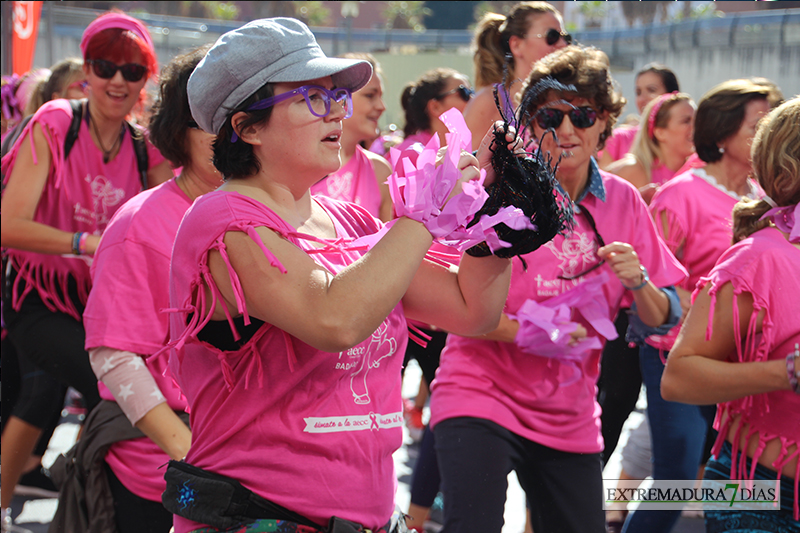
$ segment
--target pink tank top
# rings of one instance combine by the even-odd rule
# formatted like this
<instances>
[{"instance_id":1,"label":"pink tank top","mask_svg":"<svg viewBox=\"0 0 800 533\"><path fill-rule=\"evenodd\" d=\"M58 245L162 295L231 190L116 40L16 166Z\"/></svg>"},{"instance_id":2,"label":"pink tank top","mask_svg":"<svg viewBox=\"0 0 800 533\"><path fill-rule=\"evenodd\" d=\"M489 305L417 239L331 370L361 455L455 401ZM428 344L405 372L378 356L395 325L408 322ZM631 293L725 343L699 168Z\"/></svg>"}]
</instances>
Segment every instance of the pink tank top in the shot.
<instances>
[{"instance_id":1,"label":"pink tank top","mask_svg":"<svg viewBox=\"0 0 800 533\"><path fill-rule=\"evenodd\" d=\"M171 372L189 401L193 436L187 462L236 479L256 493L323 525L334 515L376 528L386 523L393 512L396 480L392 454L402 443L402 423L400 370L407 342L405 319L400 303L369 338L343 353L321 352L265 322L240 349L224 352L197 338L209 318L198 312L190 295L208 280L207 251L217 248L227 258L221 241L227 231L243 231L256 241L276 268L283 268L262 243L254 228L268 227L307 252L318 263L335 274L366 253L360 248L348 248L352 238L375 233L382 223L357 206L319 196L315 199L328 213L336 226L337 240L322 242L322 249L306 235L297 233L265 205L237 193L217 191L198 199L186 215L177 234L171 269L171 302L179 310L170 317L172 339ZM176 533L190 531L200 525L175 517ZM240 288L236 296L246 325L250 321ZM230 271L234 286L239 286L235 271Z\"/></svg>"},{"instance_id":2,"label":"pink tank top","mask_svg":"<svg viewBox=\"0 0 800 533\"><path fill-rule=\"evenodd\" d=\"M797 273L800 262L800 249L793 246L775 228L765 228L734 245L723 254L711 272L698 283L698 290L709 282L712 301L710 309L707 336L711 335L714 309L716 305L732 306L734 310L738 309L735 297L744 292L752 294L754 302L747 332L738 331L738 316L734 313L734 335L737 340L736 352L727 359L734 362L784 360L800 341L800 277ZM742 435L743 423L733 441L731 479L753 479L755 465L767 442L777 438L781 443L781 454L771 467L780 474L783 467L800 453L800 396L788 389L747 397L719 404L714 427L720 432L711 453L718 454L729 432L732 416L723 424L723 415L738 415L751 427L746 435ZM751 439L758 439L757 451L753 458L753 468L748 472L744 461L736 461L741 436L745 436L745 450ZM794 520L800 520L798 485L800 478L800 461L794 475ZM717 301L717 293L725 283L732 283L734 291L734 302ZM757 316L761 310L765 312L761 334L754 333ZM796 447L793 453L789 454L790 446Z\"/></svg>"},{"instance_id":3,"label":"pink tank top","mask_svg":"<svg viewBox=\"0 0 800 533\"><path fill-rule=\"evenodd\" d=\"M343 166L337 171L329 175L311 187L311 193L315 195L322 195L332 198L354 203L362 206L374 216L378 218L381 204L381 194L373 166L364 149L357 145L355 155Z\"/></svg>"},{"instance_id":4,"label":"pink tank top","mask_svg":"<svg viewBox=\"0 0 800 533\"><path fill-rule=\"evenodd\" d=\"M58 99L44 104L32 118L10 152L2 159L2 169L8 180L22 144L28 142L33 146L32 138L29 134L34 124L39 123L49 134L47 138L51 156L51 169L32 220L69 232L86 232L101 236L113 213L142 189L130 133L126 128L119 152L113 160L104 164L101 151L93 144L87 122L83 119L77 138L68 158L64 159L64 140L72 120L72 110L68 100ZM77 281L80 302L85 304L91 283L88 263L85 258L45 254L13 249L8 249L10 260L19 273L12 288L12 306L18 310L27 294L35 289L49 309L67 314L81 321L80 314L69 298L65 298L69 277ZM165 161L159 151L147 142L150 169ZM22 279L26 285L24 290L19 289ZM34 149L34 163L37 157Z\"/></svg>"}]
</instances>

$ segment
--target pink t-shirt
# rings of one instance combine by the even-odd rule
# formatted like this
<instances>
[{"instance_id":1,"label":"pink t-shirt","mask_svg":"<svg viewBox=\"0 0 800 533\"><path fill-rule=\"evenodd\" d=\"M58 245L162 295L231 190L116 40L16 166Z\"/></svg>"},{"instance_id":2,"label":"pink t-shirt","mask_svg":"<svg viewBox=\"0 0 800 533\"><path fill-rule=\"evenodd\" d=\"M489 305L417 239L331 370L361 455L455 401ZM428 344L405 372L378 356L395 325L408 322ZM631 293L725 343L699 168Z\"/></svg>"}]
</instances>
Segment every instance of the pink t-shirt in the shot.
<instances>
[{"instance_id":1,"label":"pink t-shirt","mask_svg":"<svg viewBox=\"0 0 800 533\"><path fill-rule=\"evenodd\" d=\"M402 152L415 143L421 143L424 147L429 142L433 135L434 134L424 131L420 131L407 137L399 144L394 148Z\"/></svg>"},{"instance_id":2,"label":"pink t-shirt","mask_svg":"<svg viewBox=\"0 0 800 533\"><path fill-rule=\"evenodd\" d=\"M600 407L596 400L601 349L591 350L583 355L576 381L574 367L552 358L525 353L513 343L489 341L450 335L432 388L431 425L449 418L465 416L488 419L525 438L555 449L576 453L596 453L602 450L603 442L600 430ZM575 280L562 280L559 276L576 276L597 263L598 242L584 215L575 215L575 231L566 237L560 235L539 249L525 256L527 272L518 259L514 259L510 292L503 312L514 315L528 298L541 303L607 271L609 278L596 297L601 301L604 315L612 321L624 300L633 298L606 264ZM647 209L637 190L622 178L600 171L607 195L605 203L590 193L580 204L593 215L598 232L607 244L616 241L628 243L634 247L654 284L660 287L674 285L683 279L686 274L658 237ZM571 320L580 322L592 336L599 336L583 316L573 316Z\"/></svg>"},{"instance_id":3,"label":"pink t-shirt","mask_svg":"<svg viewBox=\"0 0 800 533\"><path fill-rule=\"evenodd\" d=\"M698 291L707 283L711 284L712 303L709 314L708 335L712 330L712 319L715 306L720 305L738 307L735 298L746 291L753 296L753 309L747 332L739 331L735 320L736 352L729 355L728 360L735 362L747 362L785 359L800 341L800 277L797 272L800 261L800 250L788 242L779 231L773 228L764 228L725 251L711 272L698 283ZM751 428L746 435L745 448L753 438L759 439L758 452L753 458L754 465L766 442L776 438L780 438L782 455L771 466L779 473L792 457L787 454L789 446L800 447L800 396L789 390L782 390L747 397L719 404L714 427L720 432L711 453L718 454L728 434L732 417L723 425L721 421L724 415L739 415ZM743 463L735 461L741 430L733 442L733 461L730 479L752 479L753 475ZM734 286L734 302L718 301L717 293L728 281ZM800 462L794 476L795 486L793 518L800 521L799 493L797 489L800 476ZM761 310L765 312L761 334L754 334L757 317Z\"/></svg>"},{"instance_id":4,"label":"pink t-shirt","mask_svg":"<svg viewBox=\"0 0 800 533\"><path fill-rule=\"evenodd\" d=\"M651 169L651 183L662 185L674 177L676 173L664 165L659 164Z\"/></svg>"},{"instance_id":5,"label":"pink t-shirt","mask_svg":"<svg viewBox=\"0 0 800 533\"><path fill-rule=\"evenodd\" d=\"M64 160L64 141L72 119L72 109L68 100L58 99L44 104L35 114L11 150L2 160L2 168L7 180L23 142L33 143L29 133L34 123L39 123L49 133L48 144L51 155L51 169L32 220L69 232L86 232L96 235L101 235L113 214L126 201L141 191L142 187L130 132L126 127L119 152L115 158L107 163L103 162L102 152L94 145L86 119L81 122L79 133L68 158ZM51 255L13 249L8 249L8 256L19 273L12 290L12 306L18 310L28 291L36 289L50 310L66 313L80 321L80 314L69 299L65 300L58 293L65 294L69 276L77 280L80 302L85 304L91 283L88 263L82 257ZM164 161L163 155L147 141L149 167L153 168ZM20 280L24 280L28 287L23 291L19 290ZM38 159L34 149L34 163Z\"/></svg>"},{"instance_id":6,"label":"pink t-shirt","mask_svg":"<svg viewBox=\"0 0 800 533\"><path fill-rule=\"evenodd\" d=\"M198 339L208 318L195 311L190 295L207 277L207 251L220 248L227 231L243 231L256 241L277 268L283 268L258 238L255 227L269 227L303 250L319 264L335 275L366 252L349 246L350 239L376 232L382 224L359 206L319 196L315 199L333 219L338 241L325 240L322 248L296 232L263 204L237 193L217 191L198 199L186 215L177 234L171 268L171 302L178 310L170 319L173 348L169 365L191 408L192 444L186 462L235 479L254 492L323 525L334 515L376 528L386 523L393 512L396 481L392 453L402 445L402 418L400 370L408 338L402 306L398 304L377 330L359 345L340 353L321 352L266 322L237 350L224 352ZM176 516L175 531L181 533L201 526ZM244 308L244 296L239 288L236 298ZM231 270L233 285L239 287L237 274ZM241 311L247 324L247 309Z\"/></svg>"},{"instance_id":7,"label":"pink t-shirt","mask_svg":"<svg viewBox=\"0 0 800 533\"><path fill-rule=\"evenodd\" d=\"M732 210L738 199L735 195L707 181L717 182L702 170L694 170L677 176L662 186L652 199L650 207L659 235L687 270L689 276L678 286L692 293L699 279L708 274L722 253L730 247L732 238ZM648 337L647 343L666 352L672 348L680 328L680 323L666 335ZM668 236L663 235L662 214L666 214L669 231ZM751 188L753 196L757 194L753 183Z\"/></svg>"},{"instance_id":8,"label":"pink t-shirt","mask_svg":"<svg viewBox=\"0 0 800 533\"><path fill-rule=\"evenodd\" d=\"M168 315L160 311L169 307L169 266L174 238L183 215L192 202L179 187L173 179L161 185L139 194L117 211L105 231L91 267L92 287L83 316L86 333L86 348L107 347L148 356L160 350L168 340ZM106 461L123 484L136 495L152 501L160 501L165 484L160 467L170 459L151 439L145 437L114 443L106 456ZM172 410L185 410L186 403L170 378L163 375L168 363L168 354L163 352L157 356L147 358L145 363ZM98 386L102 399L116 401L113 395L101 381Z\"/></svg>"},{"instance_id":9,"label":"pink t-shirt","mask_svg":"<svg viewBox=\"0 0 800 533\"><path fill-rule=\"evenodd\" d=\"M354 203L362 206L374 216L378 218L381 204L381 193L372 163L363 148L357 145L355 155L343 166L337 171L327 176L311 187L311 193L315 195L322 195L332 198Z\"/></svg>"},{"instance_id":10,"label":"pink t-shirt","mask_svg":"<svg viewBox=\"0 0 800 533\"><path fill-rule=\"evenodd\" d=\"M614 161L621 159L626 154L629 152L635 137L640 128L639 126L621 125L613 130L611 136L606 140L604 148L602 152L607 153L612 156Z\"/></svg>"}]
</instances>

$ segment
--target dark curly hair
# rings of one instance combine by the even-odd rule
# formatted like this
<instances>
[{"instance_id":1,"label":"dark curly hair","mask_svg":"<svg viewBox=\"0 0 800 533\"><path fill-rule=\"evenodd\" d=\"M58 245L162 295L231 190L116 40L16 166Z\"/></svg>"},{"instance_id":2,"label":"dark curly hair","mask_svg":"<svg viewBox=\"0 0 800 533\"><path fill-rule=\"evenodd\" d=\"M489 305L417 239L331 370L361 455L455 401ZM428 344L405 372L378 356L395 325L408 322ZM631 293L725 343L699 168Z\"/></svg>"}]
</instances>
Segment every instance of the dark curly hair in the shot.
<instances>
[{"instance_id":1,"label":"dark curly hair","mask_svg":"<svg viewBox=\"0 0 800 533\"><path fill-rule=\"evenodd\" d=\"M261 166L253 151L253 147L240 138L235 142L231 142L234 131L231 120L236 113L246 110L250 105L274 95L275 83L266 83L242 103L229 112L213 144L214 157L213 162L215 166L223 176L225 180L248 177L257 173L261 170ZM247 111L248 117L240 123L240 130L259 124L266 124L271 116L273 107Z\"/></svg>"},{"instance_id":2,"label":"dark curly hair","mask_svg":"<svg viewBox=\"0 0 800 533\"><path fill-rule=\"evenodd\" d=\"M187 90L188 79L199 62L203 59L211 44L207 44L184 54L177 56L162 70L159 97L154 106L154 112L149 127L151 143L176 167L185 166L191 162L191 156L187 142L187 133L193 121L188 101Z\"/></svg>"},{"instance_id":3,"label":"dark curly hair","mask_svg":"<svg viewBox=\"0 0 800 533\"><path fill-rule=\"evenodd\" d=\"M599 113L607 112L606 128L599 136L598 150L602 148L606 140L610 135L618 117L627 101L616 87L616 82L610 77L608 56L595 47L585 47L573 45L556 51L535 63L531 73L520 91L522 101L529 102L527 108L521 111L531 118L541 105L545 104L552 96L552 91L544 91L534 96L527 94L529 90L536 87L537 83L546 78L554 79L561 84L574 87L575 91L570 93L590 101Z\"/></svg>"}]
</instances>

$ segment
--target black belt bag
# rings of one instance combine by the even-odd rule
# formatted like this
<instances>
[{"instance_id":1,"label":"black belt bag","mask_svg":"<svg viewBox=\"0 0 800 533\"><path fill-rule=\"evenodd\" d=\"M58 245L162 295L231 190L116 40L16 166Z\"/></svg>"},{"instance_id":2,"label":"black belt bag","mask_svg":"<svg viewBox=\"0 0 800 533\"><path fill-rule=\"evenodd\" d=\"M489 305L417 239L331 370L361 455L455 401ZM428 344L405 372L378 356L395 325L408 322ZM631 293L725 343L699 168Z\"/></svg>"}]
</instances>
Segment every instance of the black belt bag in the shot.
<instances>
[{"instance_id":1,"label":"black belt bag","mask_svg":"<svg viewBox=\"0 0 800 533\"><path fill-rule=\"evenodd\" d=\"M224 530L262 519L283 520L314 528L323 533L364 533L370 531L359 524L336 517L331 518L327 528L323 528L305 517L268 500L252 492L235 479L213 473L181 461L170 460L165 475L166 489L162 495L162 502L165 508L174 514L190 520ZM373 533L389 533L406 531L402 514L396 512L390 523Z\"/></svg>"},{"instance_id":2,"label":"black belt bag","mask_svg":"<svg viewBox=\"0 0 800 533\"><path fill-rule=\"evenodd\" d=\"M234 479L207 471L184 462L171 460L165 473L166 489L162 495L162 502L165 508L175 515L220 529L227 529L259 519L268 519L285 520L319 529L318 525L304 517L257 495Z\"/></svg>"}]
</instances>

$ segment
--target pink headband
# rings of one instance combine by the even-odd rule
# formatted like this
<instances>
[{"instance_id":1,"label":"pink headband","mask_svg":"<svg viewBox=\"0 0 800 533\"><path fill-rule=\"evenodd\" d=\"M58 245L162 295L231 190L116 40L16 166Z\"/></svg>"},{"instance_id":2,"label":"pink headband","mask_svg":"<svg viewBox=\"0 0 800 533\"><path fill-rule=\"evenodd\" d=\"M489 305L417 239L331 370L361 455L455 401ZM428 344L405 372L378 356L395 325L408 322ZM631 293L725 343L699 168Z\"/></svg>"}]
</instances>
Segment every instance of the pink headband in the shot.
<instances>
[{"instance_id":1,"label":"pink headband","mask_svg":"<svg viewBox=\"0 0 800 533\"><path fill-rule=\"evenodd\" d=\"M653 139L653 133L655 125L655 121L658 113L664 102L665 102L675 95L678 94L676 90L672 92L663 94L657 97L655 102L648 117L647 129L648 137Z\"/></svg>"},{"instance_id":2,"label":"pink headband","mask_svg":"<svg viewBox=\"0 0 800 533\"><path fill-rule=\"evenodd\" d=\"M143 40L151 51L155 49L150 35L145 25L139 20L122 13L111 12L102 15L89 24L83 34L80 46L82 53L85 59L87 45L97 33L107 29L116 28L131 31Z\"/></svg>"}]
</instances>

